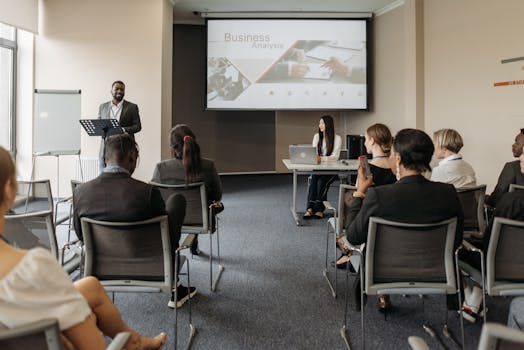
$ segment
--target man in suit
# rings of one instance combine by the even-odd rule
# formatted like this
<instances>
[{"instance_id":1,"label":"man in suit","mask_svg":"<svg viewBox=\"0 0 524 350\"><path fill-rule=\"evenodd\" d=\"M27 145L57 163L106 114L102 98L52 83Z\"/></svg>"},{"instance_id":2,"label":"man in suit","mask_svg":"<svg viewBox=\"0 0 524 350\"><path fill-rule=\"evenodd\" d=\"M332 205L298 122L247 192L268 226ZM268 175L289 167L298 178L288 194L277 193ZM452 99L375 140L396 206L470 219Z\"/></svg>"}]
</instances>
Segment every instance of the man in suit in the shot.
<instances>
[{"instance_id":1,"label":"man in suit","mask_svg":"<svg viewBox=\"0 0 524 350\"><path fill-rule=\"evenodd\" d=\"M181 234L181 230L185 215L186 202L183 196L175 195L169 198L165 204L158 189L146 183L132 178L131 176L135 169L139 154L137 146L131 135L120 134L107 137L105 147L105 161L108 165L98 177L77 187L73 196L74 213L73 218L75 230L79 239L83 239L80 220L83 217L106 221L125 222L140 221L163 215L168 214L171 245L173 255L178 247ZM183 306L182 304L196 293L194 286L189 288L178 285L178 299L176 303L177 307ZM168 306L174 307L174 292Z\"/></svg>"},{"instance_id":2,"label":"man in suit","mask_svg":"<svg viewBox=\"0 0 524 350\"><path fill-rule=\"evenodd\" d=\"M134 141L134 134L139 132L141 129L141 124L138 106L131 102L124 100L125 92L125 84L121 81L115 81L112 85L111 94L113 98L110 102L102 103L99 107L99 111L98 115L99 119L114 119L118 120L120 125L125 133L129 134ZM102 140L99 154L100 164L100 170L102 171L104 164L104 140Z\"/></svg>"},{"instance_id":3,"label":"man in suit","mask_svg":"<svg viewBox=\"0 0 524 350\"><path fill-rule=\"evenodd\" d=\"M490 206L497 207L502 195L508 192L510 184L524 185L524 175L521 171L520 166L520 162L518 159L514 161L506 163L499 176L497 184L493 192L488 196L486 196L485 203ZM514 143L512 145L512 152L514 157L517 158L523 153L524 141L524 128L516 135Z\"/></svg>"}]
</instances>

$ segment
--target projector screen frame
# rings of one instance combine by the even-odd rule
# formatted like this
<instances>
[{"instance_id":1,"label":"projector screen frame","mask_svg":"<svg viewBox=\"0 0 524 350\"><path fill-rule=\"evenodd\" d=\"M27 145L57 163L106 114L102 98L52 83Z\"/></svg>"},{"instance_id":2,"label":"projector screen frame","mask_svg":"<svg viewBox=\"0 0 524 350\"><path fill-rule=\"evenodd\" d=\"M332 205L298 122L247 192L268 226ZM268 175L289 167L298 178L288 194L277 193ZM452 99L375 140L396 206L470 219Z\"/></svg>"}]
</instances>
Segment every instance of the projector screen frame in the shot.
<instances>
[{"instance_id":1,"label":"projector screen frame","mask_svg":"<svg viewBox=\"0 0 524 350\"><path fill-rule=\"evenodd\" d=\"M373 52L371 51L372 29L372 24L373 16L367 16L365 14L361 17L273 17L211 17L209 16L205 17L205 34L206 38L205 45L205 50L206 56L204 72L205 72L205 89L208 90L208 78L207 80L208 66L207 62L208 56L208 36L209 32L208 25L208 21L233 21L260 20L279 21L290 20L303 21L314 20L351 21L364 21L366 30L366 39L365 43L366 57L366 104L365 108L302 108L295 107L285 108L224 108L208 107L208 100L207 93L204 94L204 110L215 111L327 111L351 111L368 112L372 109L370 105L372 100L370 94L372 90L372 84L373 70L371 64L371 59Z\"/></svg>"}]
</instances>

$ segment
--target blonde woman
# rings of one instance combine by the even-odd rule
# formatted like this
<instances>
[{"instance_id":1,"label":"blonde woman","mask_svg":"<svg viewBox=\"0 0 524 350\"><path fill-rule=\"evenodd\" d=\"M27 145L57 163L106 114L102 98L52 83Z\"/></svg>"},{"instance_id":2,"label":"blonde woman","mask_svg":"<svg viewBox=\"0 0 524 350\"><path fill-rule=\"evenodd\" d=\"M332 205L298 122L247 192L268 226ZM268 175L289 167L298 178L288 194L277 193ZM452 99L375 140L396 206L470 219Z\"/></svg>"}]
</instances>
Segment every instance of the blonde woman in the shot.
<instances>
[{"instance_id":1,"label":"blonde woman","mask_svg":"<svg viewBox=\"0 0 524 350\"><path fill-rule=\"evenodd\" d=\"M474 170L469 163L467 163L459 153L463 146L463 140L460 134L455 129L440 129L433 134L433 141L435 149L434 154L436 158L441 160L438 166L433 169L431 176L431 181L441 182L451 184L456 188L476 186L476 178Z\"/></svg>"}]
</instances>

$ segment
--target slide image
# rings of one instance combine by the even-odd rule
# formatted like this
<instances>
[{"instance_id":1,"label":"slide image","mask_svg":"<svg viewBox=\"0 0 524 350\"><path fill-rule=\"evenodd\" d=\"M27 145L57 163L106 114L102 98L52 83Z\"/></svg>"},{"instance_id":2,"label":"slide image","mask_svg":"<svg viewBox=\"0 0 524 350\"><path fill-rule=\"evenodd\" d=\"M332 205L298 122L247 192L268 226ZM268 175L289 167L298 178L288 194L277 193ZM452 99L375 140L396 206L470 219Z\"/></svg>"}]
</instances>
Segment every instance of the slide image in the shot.
<instances>
[{"instance_id":1,"label":"slide image","mask_svg":"<svg viewBox=\"0 0 524 350\"><path fill-rule=\"evenodd\" d=\"M228 101L235 100L250 84L249 80L225 57L208 57L207 95L208 101L213 100L226 100Z\"/></svg>"}]
</instances>

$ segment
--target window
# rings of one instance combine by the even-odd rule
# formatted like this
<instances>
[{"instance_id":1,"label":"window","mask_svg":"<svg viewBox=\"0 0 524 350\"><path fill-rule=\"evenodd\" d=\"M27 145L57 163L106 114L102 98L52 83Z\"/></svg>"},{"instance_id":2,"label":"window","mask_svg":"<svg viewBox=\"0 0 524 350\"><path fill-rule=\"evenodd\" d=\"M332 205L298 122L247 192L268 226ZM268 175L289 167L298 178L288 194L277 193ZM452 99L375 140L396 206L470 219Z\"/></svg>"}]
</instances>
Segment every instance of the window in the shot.
<instances>
[{"instance_id":1,"label":"window","mask_svg":"<svg viewBox=\"0 0 524 350\"><path fill-rule=\"evenodd\" d=\"M15 147L16 143L15 136L16 132L15 125L15 93L16 51L16 28L0 23L0 145L15 154Z\"/></svg>"}]
</instances>

